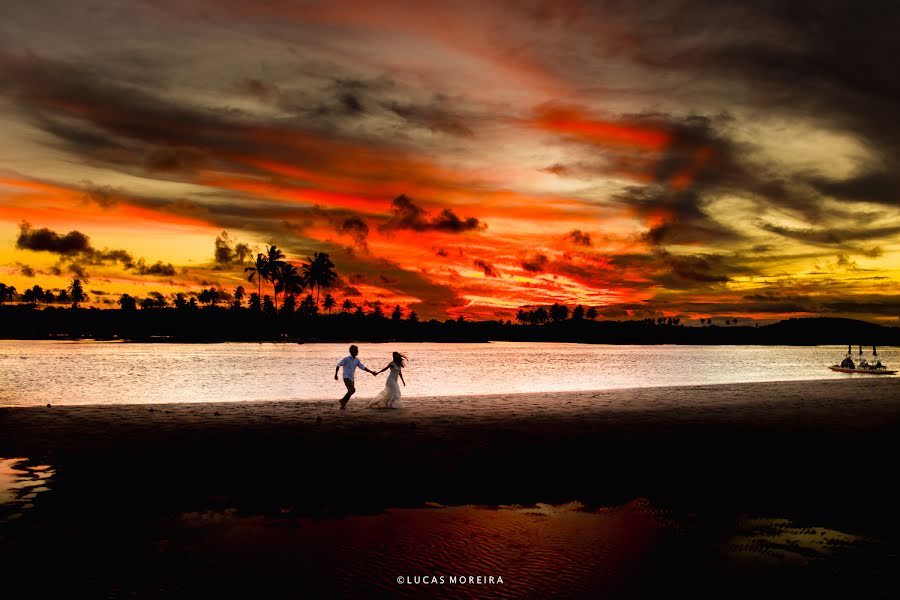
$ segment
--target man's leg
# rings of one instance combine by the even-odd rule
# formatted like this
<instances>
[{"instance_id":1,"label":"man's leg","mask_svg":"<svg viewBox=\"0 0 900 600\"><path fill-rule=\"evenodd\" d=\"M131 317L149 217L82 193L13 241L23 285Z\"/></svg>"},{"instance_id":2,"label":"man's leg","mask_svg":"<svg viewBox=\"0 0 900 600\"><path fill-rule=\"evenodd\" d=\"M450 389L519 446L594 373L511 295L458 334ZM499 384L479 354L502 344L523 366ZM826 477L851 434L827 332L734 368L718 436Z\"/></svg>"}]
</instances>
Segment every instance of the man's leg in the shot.
<instances>
[{"instance_id":1,"label":"man's leg","mask_svg":"<svg viewBox=\"0 0 900 600\"><path fill-rule=\"evenodd\" d=\"M343 397L340 402L340 408L344 409L351 396L355 393L355 387L354 380L346 378L343 380L348 391Z\"/></svg>"}]
</instances>

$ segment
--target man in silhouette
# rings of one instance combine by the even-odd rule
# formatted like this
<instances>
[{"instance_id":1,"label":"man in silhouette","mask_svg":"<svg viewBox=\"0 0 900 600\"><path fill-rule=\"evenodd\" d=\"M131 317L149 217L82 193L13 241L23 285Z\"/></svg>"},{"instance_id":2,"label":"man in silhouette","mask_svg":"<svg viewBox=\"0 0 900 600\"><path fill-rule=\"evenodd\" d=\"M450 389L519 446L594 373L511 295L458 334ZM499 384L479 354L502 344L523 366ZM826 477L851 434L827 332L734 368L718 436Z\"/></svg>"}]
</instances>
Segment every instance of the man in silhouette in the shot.
<instances>
[{"instance_id":1,"label":"man in silhouette","mask_svg":"<svg viewBox=\"0 0 900 600\"><path fill-rule=\"evenodd\" d=\"M359 368L375 376L377 373L367 368L357 357L359 350L356 345L351 345L349 349L350 355L344 358L337 364L335 372L335 380L338 380L338 372L343 366L343 380L347 389L347 392L340 401L340 409L345 409L350 398L355 392L355 370Z\"/></svg>"}]
</instances>

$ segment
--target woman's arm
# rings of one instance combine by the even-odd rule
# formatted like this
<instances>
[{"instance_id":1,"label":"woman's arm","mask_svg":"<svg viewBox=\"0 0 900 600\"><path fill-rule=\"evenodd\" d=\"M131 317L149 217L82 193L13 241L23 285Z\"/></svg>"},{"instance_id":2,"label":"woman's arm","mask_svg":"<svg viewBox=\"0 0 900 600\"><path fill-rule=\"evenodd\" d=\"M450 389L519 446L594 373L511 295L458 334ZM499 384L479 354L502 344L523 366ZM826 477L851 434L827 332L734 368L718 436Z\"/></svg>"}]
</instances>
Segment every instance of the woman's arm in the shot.
<instances>
[{"instance_id":1,"label":"woman's arm","mask_svg":"<svg viewBox=\"0 0 900 600\"><path fill-rule=\"evenodd\" d=\"M382 369L376 373L375 373L376 375L381 373L385 371L390 368L390 363Z\"/></svg>"},{"instance_id":2,"label":"woman's arm","mask_svg":"<svg viewBox=\"0 0 900 600\"><path fill-rule=\"evenodd\" d=\"M404 378L403 377L402 370L403 369L399 370L399 374L400 378L403 383L404 387L406 386Z\"/></svg>"}]
</instances>

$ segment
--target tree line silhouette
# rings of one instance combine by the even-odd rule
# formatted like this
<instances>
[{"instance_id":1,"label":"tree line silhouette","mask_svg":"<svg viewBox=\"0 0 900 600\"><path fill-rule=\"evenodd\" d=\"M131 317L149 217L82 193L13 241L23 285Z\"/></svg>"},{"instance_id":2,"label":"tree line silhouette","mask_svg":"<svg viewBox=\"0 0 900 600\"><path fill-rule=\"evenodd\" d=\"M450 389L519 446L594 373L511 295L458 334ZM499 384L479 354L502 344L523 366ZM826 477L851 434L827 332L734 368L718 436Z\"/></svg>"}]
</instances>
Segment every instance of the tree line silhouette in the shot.
<instances>
[{"instance_id":1,"label":"tree line silhouette","mask_svg":"<svg viewBox=\"0 0 900 600\"><path fill-rule=\"evenodd\" d=\"M401 306L386 307L379 301L356 303L348 297L339 302L329 291L339 279L328 253L315 253L297 267L286 260L283 252L274 245L266 247L245 270L246 281L257 288L248 295L242 284L230 292L212 286L195 293L178 293L169 298L156 291L141 299L124 293L117 300L119 311L81 307L89 300L81 281L77 278L56 293L36 285L20 293L15 287L0 282L0 336L13 339L39 339L63 337L157 341L382 341L395 340L418 341L566 341L596 343L767 344L875 343L881 345L900 344L900 329L846 319L792 319L765 326L739 325L739 319L699 318L700 327L688 326L678 317L659 317L622 321L600 320L597 307L560 305L520 307L513 320L470 321L461 316L454 319L421 321L417 313Z\"/></svg>"}]
</instances>

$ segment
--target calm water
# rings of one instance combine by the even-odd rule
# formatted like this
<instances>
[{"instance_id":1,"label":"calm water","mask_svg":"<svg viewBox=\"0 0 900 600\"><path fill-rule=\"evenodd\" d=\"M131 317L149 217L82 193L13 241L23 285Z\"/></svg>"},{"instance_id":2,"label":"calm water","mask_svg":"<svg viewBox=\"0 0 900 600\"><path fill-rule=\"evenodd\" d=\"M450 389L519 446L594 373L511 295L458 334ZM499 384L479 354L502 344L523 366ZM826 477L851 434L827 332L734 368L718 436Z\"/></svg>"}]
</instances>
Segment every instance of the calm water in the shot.
<instances>
[{"instance_id":1,"label":"calm water","mask_svg":"<svg viewBox=\"0 0 900 600\"><path fill-rule=\"evenodd\" d=\"M346 344L137 344L82 341L0 341L0 405L94 404L268 400L333 399L343 395L343 384L333 380L335 363L348 353ZM486 344L442 344L422 343L362 344L360 358L375 371L388 364L392 350L406 352L411 360L404 374L408 383L403 396L483 395L496 393L586 390L637 387L853 377L831 373L826 367L840 360L847 347L669 346L621 346L501 342ZM384 385L384 373L376 379L364 372L357 372L358 398L373 397ZM886 365L900 365L900 352L887 346L879 352Z\"/></svg>"}]
</instances>

